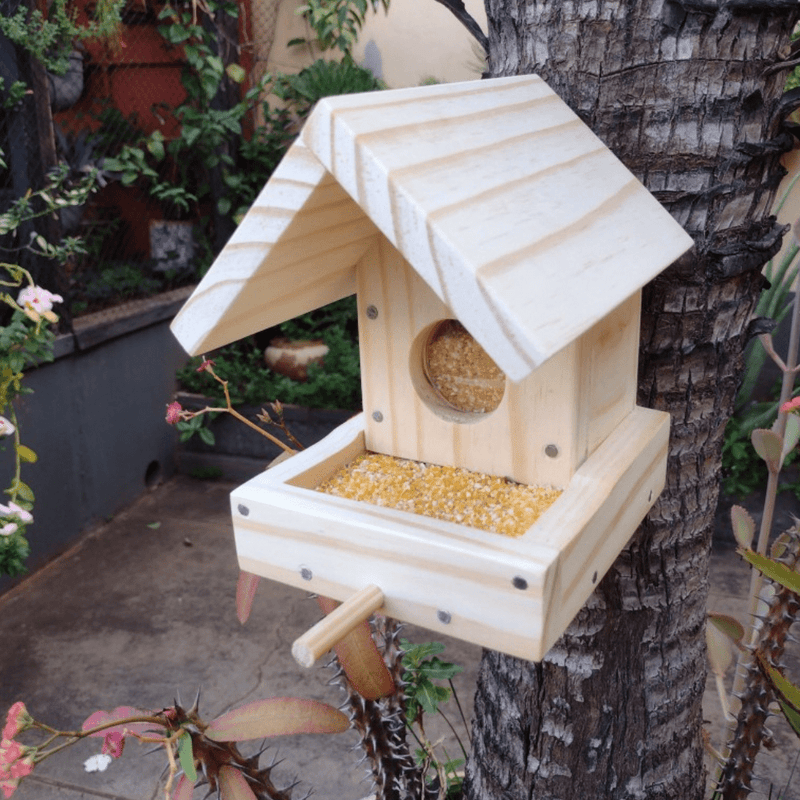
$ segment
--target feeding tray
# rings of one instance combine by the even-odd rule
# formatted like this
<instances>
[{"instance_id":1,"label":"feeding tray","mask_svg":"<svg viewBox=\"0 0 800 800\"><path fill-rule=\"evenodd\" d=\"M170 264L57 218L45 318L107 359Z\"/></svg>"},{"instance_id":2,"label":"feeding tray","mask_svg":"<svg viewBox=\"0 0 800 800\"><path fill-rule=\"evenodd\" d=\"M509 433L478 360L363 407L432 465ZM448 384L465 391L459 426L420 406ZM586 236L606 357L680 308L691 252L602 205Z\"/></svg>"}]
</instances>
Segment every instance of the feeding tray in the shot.
<instances>
[{"instance_id":1,"label":"feeding tray","mask_svg":"<svg viewBox=\"0 0 800 800\"><path fill-rule=\"evenodd\" d=\"M669 418L659 412L636 407L575 473L561 495L523 535L517 538L319 492L316 488L344 466L366 452L364 414L356 416L315 445L245 483L232 493L233 526L241 569L343 601L371 585L379 587L385 614L525 659L540 660L585 601L664 487Z\"/></svg>"}]
</instances>

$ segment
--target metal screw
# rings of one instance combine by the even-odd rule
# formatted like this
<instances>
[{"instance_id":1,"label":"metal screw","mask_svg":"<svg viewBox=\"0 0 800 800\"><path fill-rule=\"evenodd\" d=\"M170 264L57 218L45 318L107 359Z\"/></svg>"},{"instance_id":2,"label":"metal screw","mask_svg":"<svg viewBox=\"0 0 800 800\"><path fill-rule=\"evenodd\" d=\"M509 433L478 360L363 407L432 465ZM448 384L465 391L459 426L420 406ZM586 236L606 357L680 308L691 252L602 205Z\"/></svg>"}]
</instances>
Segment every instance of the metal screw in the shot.
<instances>
[{"instance_id":1,"label":"metal screw","mask_svg":"<svg viewBox=\"0 0 800 800\"><path fill-rule=\"evenodd\" d=\"M438 620L444 624L449 624L451 621L451 614L442 610L437 611L437 616Z\"/></svg>"},{"instance_id":2,"label":"metal screw","mask_svg":"<svg viewBox=\"0 0 800 800\"><path fill-rule=\"evenodd\" d=\"M373 305L369 305L366 309L366 315L368 319L373 320L378 317L378 311L377 307Z\"/></svg>"},{"instance_id":3,"label":"metal screw","mask_svg":"<svg viewBox=\"0 0 800 800\"><path fill-rule=\"evenodd\" d=\"M248 516L250 512L248 508L242 504L237 505L237 509L242 516Z\"/></svg>"},{"instance_id":4,"label":"metal screw","mask_svg":"<svg viewBox=\"0 0 800 800\"><path fill-rule=\"evenodd\" d=\"M517 589L524 590L528 588L528 584L527 580L519 576L515 576L512 581L512 585Z\"/></svg>"},{"instance_id":5,"label":"metal screw","mask_svg":"<svg viewBox=\"0 0 800 800\"><path fill-rule=\"evenodd\" d=\"M375 411L372 415L373 420L379 423L383 421L383 414L379 411Z\"/></svg>"},{"instance_id":6,"label":"metal screw","mask_svg":"<svg viewBox=\"0 0 800 800\"><path fill-rule=\"evenodd\" d=\"M545 447L545 452L548 457L553 458L557 457L559 453L558 447L554 444L550 444Z\"/></svg>"},{"instance_id":7,"label":"metal screw","mask_svg":"<svg viewBox=\"0 0 800 800\"><path fill-rule=\"evenodd\" d=\"M300 571L301 578L307 581L311 580L313 576L312 571L305 567L303 567Z\"/></svg>"}]
</instances>

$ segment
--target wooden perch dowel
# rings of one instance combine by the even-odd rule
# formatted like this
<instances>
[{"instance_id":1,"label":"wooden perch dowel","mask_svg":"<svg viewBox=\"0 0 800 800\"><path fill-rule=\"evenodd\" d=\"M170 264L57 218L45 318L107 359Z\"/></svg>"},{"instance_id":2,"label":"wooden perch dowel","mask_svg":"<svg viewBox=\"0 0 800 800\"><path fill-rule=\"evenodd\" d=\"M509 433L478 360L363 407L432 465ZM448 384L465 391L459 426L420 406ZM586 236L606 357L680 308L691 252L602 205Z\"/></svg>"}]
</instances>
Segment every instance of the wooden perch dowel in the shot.
<instances>
[{"instance_id":1,"label":"wooden perch dowel","mask_svg":"<svg viewBox=\"0 0 800 800\"><path fill-rule=\"evenodd\" d=\"M379 587L370 585L355 593L295 641L292 646L292 655L300 665L309 668L326 652L375 611L383 605L384 595Z\"/></svg>"}]
</instances>

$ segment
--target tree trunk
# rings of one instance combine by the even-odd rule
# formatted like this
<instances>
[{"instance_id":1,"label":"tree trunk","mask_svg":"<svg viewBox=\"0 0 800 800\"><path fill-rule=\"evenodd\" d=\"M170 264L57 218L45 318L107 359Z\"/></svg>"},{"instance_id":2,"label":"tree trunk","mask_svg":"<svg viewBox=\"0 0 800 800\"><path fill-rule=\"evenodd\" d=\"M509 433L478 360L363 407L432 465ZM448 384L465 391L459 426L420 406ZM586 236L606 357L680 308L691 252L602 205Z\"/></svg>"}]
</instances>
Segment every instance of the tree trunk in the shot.
<instances>
[{"instance_id":1,"label":"tree trunk","mask_svg":"<svg viewBox=\"0 0 800 800\"><path fill-rule=\"evenodd\" d=\"M566 101L694 237L697 246L645 289L638 402L671 412L672 432L666 489L648 517L572 625L540 665L485 651L476 695L472 756L468 765L465 795L469 800L659 798L701 799L705 782L701 736L705 664L704 632L710 540L717 497L722 437L738 385L752 309L762 284L759 268L779 248L781 227L768 215L783 171L778 160L792 140L781 128L784 72L767 70L778 60L798 16L797 3L777 0L613 0L487 0L490 76L537 72Z\"/></svg>"}]
</instances>

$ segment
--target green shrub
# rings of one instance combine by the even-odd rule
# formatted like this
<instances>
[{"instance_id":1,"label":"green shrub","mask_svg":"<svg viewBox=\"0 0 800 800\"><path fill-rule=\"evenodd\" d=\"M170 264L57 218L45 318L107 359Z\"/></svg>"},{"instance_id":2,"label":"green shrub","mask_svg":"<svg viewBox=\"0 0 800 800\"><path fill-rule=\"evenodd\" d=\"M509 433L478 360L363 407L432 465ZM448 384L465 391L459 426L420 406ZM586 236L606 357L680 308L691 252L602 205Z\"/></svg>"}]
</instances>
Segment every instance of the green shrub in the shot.
<instances>
[{"instance_id":1,"label":"green shrub","mask_svg":"<svg viewBox=\"0 0 800 800\"><path fill-rule=\"evenodd\" d=\"M316 408L357 409L361 407L360 375L355 298L350 297L286 322L264 336L246 338L207 355L213 359L215 372L227 382L232 405L264 405L277 399L284 404L293 404ZM295 339L323 339L329 348L323 366L313 365L309 368L307 381L302 383L271 371L265 364L262 342L271 335ZM181 387L187 391L209 395L217 405L225 405L219 384L204 372L197 372L201 359L195 358L176 374Z\"/></svg>"}]
</instances>

